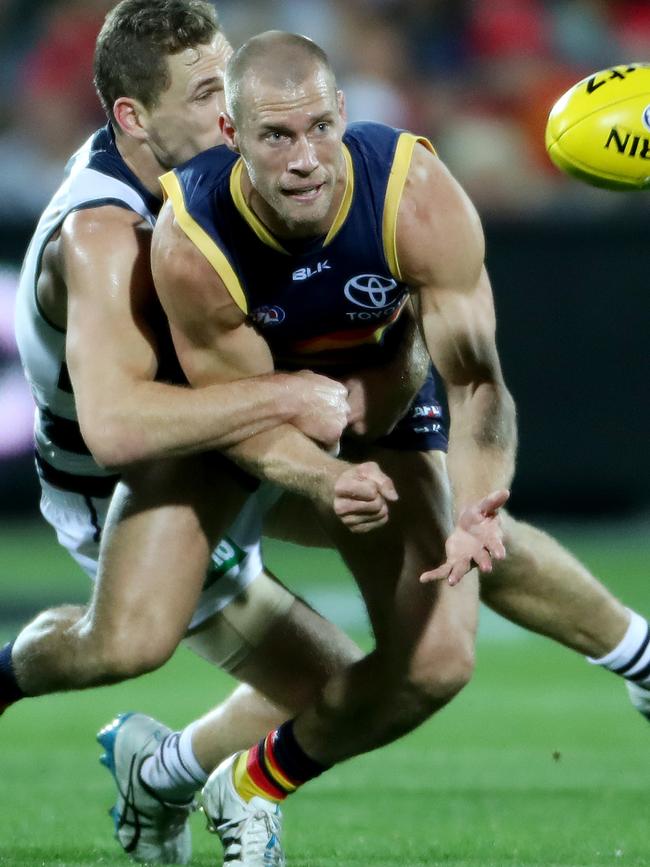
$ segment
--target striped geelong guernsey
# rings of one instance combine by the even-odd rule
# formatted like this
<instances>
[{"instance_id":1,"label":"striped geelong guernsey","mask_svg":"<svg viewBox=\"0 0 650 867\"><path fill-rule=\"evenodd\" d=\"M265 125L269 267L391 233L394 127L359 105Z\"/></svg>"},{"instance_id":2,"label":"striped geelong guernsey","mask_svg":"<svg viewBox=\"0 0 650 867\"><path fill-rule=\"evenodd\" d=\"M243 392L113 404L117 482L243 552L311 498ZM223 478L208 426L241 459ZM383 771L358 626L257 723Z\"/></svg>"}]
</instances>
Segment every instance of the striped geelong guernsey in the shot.
<instances>
[{"instance_id":1,"label":"striped geelong guernsey","mask_svg":"<svg viewBox=\"0 0 650 867\"><path fill-rule=\"evenodd\" d=\"M402 330L397 324L409 292L401 277L395 242L397 214L414 147L418 141L433 150L428 140L377 123L350 124L343 139L347 183L339 210L327 235L290 244L275 238L249 208L241 189L243 162L222 146L207 151L160 179L166 194L171 200L177 222L217 271L232 297L266 339L278 365L288 368L299 366L332 370L352 364L377 363L390 354Z\"/></svg>"},{"instance_id":2,"label":"striped geelong guernsey","mask_svg":"<svg viewBox=\"0 0 650 867\"><path fill-rule=\"evenodd\" d=\"M75 402L65 362L66 333L50 322L39 307L36 290L44 250L48 242L60 228L67 215L74 211L104 205L120 206L135 212L153 226L160 206L159 200L148 192L123 161L117 149L111 127L106 126L95 133L69 161L62 184L41 216L24 261L18 292L16 314L16 335L22 362L36 404L35 425L36 458L39 475L57 487L97 497L110 495L118 477L97 465L84 442L78 423Z\"/></svg>"}]
</instances>

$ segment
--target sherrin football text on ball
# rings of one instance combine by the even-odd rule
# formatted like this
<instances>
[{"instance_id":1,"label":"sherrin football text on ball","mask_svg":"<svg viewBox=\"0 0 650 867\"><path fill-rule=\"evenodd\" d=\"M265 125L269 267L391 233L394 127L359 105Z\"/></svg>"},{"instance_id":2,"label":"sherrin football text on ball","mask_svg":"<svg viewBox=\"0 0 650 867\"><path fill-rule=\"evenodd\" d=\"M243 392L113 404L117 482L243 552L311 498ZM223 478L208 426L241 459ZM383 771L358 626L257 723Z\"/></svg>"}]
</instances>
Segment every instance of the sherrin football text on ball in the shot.
<instances>
[{"instance_id":1,"label":"sherrin football text on ball","mask_svg":"<svg viewBox=\"0 0 650 867\"><path fill-rule=\"evenodd\" d=\"M615 190L650 189L650 63L633 63L612 67L596 73L580 81L567 91L553 106L547 122L545 141L549 157L560 169L589 184Z\"/></svg>"}]
</instances>

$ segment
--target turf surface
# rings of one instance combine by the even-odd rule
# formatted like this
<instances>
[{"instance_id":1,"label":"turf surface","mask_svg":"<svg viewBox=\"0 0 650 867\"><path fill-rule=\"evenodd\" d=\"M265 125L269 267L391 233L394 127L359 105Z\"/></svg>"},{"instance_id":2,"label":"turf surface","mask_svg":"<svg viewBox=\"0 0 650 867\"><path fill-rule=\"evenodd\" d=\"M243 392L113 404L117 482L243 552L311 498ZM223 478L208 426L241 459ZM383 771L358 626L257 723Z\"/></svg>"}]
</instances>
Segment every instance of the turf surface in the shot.
<instances>
[{"instance_id":1,"label":"turf surface","mask_svg":"<svg viewBox=\"0 0 650 867\"><path fill-rule=\"evenodd\" d=\"M415 733L388 748L337 767L290 800L284 810L289 867L373 867L437 865L448 867L530 867L650 864L648 829L649 732L647 723L630 709L621 683L566 651L522 632L498 631L488 618L479 642L478 667L474 681L452 705ZM127 865L113 840L107 811L112 799L111 779L100 765L93 733L117 711L137 708L179 726L226 694L232 682L182 649L165 669L139 681L76 695L49 697L20 703L2 718L0 841L0 865L27 867L38 865ZM0 534L0 603L4 613L85 594L85 584L45 532L15 526ZM570 533L573 547L631 605L649 611L647 585L650 544L639 532ZM319 552L308 561L297 549L271 546L268 559L306 595L325 600L337 612L348 581L329 555ZM201 815L194 816L195 865L221 864L219 842L205 831ZM322 580L334 570L327 597L322 596Z\"/></svg>"}]
</instances>

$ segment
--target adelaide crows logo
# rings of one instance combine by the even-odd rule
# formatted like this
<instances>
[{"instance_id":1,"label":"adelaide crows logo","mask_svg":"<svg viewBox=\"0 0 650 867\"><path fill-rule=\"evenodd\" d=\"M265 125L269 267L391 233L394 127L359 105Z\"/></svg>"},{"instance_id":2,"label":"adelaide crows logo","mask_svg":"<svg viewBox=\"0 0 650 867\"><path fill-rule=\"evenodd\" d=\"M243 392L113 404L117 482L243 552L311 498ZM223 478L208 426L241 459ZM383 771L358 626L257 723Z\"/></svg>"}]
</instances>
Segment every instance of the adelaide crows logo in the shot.
<instances>
[{"instance_id":1,"label":"adelaide crows logo","mask_svg":"<svg viewBox=\"0 0 650 867\"><path fill-rule=\"evenodd\" d=\"M398 300L398 283L393 279L371 274L362 274L349 279L344 288L344 293L347 299L356 305L374 310L384 309Z\"/></svg>"}]
</instances>

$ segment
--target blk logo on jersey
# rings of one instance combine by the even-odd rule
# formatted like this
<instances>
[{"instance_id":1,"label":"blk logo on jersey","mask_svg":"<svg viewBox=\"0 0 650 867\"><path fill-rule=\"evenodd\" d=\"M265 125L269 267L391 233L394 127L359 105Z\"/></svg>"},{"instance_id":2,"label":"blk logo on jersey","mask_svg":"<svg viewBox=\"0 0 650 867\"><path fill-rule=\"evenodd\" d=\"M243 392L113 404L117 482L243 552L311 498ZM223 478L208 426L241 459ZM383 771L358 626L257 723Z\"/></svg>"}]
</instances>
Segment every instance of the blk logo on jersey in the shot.
<instances>
[{"instance_id":1,"label":"blk logo on jersey","mask_svg":"<svg viewBox=\"0 0 650 867\"><path fill-rule=\"evenodd\" d=\"M252 311L250 317L256 324L262 327L268 327L279 324L284 321L286 315L284 310L278 306L262 306Z\"/></svg>"},{"instance_id":2,"label":"blk logo on jersey","mask_svg":"<svg viewBox=\"0 0 650 867\"><path fill-rule=\"evenodd\" d=\"M321 262L318 262L314 268L308 267L299 269L293 272L292 277L292 281L304 281L317 274L319 274L327 270L331 270L332 268L327 259Z\"/></svg>"}]
</instances>

